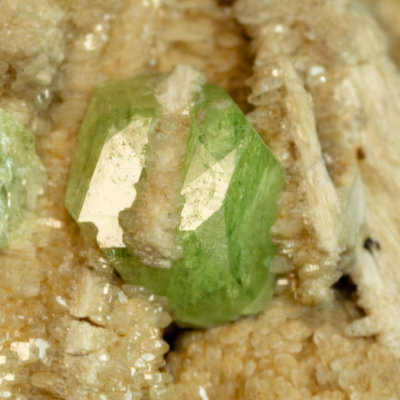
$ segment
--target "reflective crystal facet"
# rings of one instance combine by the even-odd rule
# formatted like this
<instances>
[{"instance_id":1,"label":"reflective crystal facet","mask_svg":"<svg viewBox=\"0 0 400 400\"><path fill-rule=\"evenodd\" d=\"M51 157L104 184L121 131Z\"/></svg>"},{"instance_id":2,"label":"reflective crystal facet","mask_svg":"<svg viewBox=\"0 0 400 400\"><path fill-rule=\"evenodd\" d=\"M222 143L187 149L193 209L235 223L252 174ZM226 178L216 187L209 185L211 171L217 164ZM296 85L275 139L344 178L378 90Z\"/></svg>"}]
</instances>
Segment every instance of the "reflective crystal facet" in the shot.
<instances>
[{"instance_id":1,"label":"reflective crystal facet","mask_svg":"<svg viewBox=\"0 0 400 400\"><path fill-rule=\"evenodd\" d=\"M78 147L71 165L66 197L66 205L73 218L83 226L86 232L95 232L101 248L123 247L122 232L118 224L118 212L131 204L135 197L135 190L134 185L139 179L142 172L144 161L144 151L147 141L148 128L152 119L158 115L159 107L151 88L151 82L158 78L155 76L148 76L128 81L112 83L97 90L88 109L81 128Z\"/></svg>"},{"instance_id":2,"label":"reflective crystal facet","mask_svg":"<svg viewBox=\"0 0 400 400\"><path fill-rule=\"evenodd\" d=\"M139 180L144 165L144 148L147 142L147 135L151 119L147 118L135 119L125 128L106 139L91 179L88 190L78 217L78 222L92 222L97 228L97 240L100 247L125 247L122 238L123 233L118 221L118 214L122 209L129 207L136 195L135 185Z\"/></svg>"},{"instance_id":3,"label":"reflective crystal facet","mask_svg":"<svg viewBox=\"0 0 400 400\"><path fill-rule=\"evenodd\" d=\"M154 94L165 76L155 75L111 84L97 91L87 112L80 134L78 149L72 164L66 202L67 208L80 224L95 235L100 246L127 283L145 286L168 298L170 308L179 324L194 326L211 326L262 310L272 294L275 279L269 270L269 264L274 255L274 248L269 232L277 214L277 203L283 183L283 174L281 168L240 110L223 89L208 83L201 85L190 107L187 123L182 123L187 132L184 137L185 152L180 167L180 192L173 198L180 199L178 221L174 234L179 247L179 257L172 258L167 266L158 268L143 264L141 257L125 245L124 233L131 222L132 210L139 195L135 192L141 189L150 172L147 168L152 142L165 115L165 111ZM168 113L169 120L183 118L184 113ZM163 202L155 201L155 208Z\"/></svg>"},{"instance_id":4,"label":"reflective crystal facet","mask_svg":"<svg viewBox=\"0 0 400 400\"><path fill-rule=\"evenodd\" d=\"M35 152L34 135L17 122L14 118L0 110L0 249L5 247L12 239L22 239L30 233L33 227L34 212L37 196L39 192L42 188L46 180L44 168Z\"/></svg>"}]
</instances>

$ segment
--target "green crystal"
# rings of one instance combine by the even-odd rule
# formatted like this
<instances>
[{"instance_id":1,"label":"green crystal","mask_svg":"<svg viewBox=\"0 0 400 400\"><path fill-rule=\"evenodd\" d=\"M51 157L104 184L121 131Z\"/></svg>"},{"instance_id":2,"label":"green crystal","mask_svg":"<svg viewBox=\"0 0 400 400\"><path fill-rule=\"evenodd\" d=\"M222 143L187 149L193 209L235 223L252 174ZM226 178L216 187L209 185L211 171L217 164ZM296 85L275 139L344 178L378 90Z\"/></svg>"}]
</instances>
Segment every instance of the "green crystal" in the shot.
<instances>
[{"instance_id":1,"label":"green crystal","mask_svg":"<svg viewBox=\"0 0 400 400\"><path fill-rule=\"evenodd\" d=\"M33 226L34 209L35 209L37 196L46 180L44 169L35 151L34 135L17 122L14 118L0 110L0 249L6 247L10 241L24 238L28 236Z\"/></svg>"},{"instance_id":2,"label":"green crystal","mask_svg":"<svg viewBox=\"0 0 400 400\"><path fill-rule=\"evenodd\" d=\"M172 260L170 268L156 268L143 264L141 258L129 251L124 242L124 218L126 211L135 200L136 190L148 172L146 162L150 136L155 134L155 126L162 116L162 110L153 89L166 77L162 75L149 75L111 84L96 91L85 117L80 133L77 152L72 163L65 205L85 232L95 237L102 249L126 282L147 287L157 294L168 297L170 309L179 325L208 327L236 319L242 315L253 314L261 311L272 296L275 278L268 268L275 251L269 231L277 216L277 204L283 184L283 170L238 107L223 89L212 84L203 84L190 109L189 124L182 168L180 223L176 230L181 256Z\"/></svg>"}]
</instances>

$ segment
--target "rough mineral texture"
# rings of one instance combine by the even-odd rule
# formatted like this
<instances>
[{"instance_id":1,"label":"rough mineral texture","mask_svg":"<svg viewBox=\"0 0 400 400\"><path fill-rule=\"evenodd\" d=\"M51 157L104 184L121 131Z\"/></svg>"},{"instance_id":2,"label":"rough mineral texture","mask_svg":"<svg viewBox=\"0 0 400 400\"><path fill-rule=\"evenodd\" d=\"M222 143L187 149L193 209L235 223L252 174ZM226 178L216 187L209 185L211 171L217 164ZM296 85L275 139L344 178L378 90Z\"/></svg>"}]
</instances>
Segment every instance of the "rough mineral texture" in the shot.
<instances>
[{"instance_id":1,"label":"rough mineral texture","mask_svg":"<svg viewBox=\"0 0 400 400\"><path fill-rule=\"evenodd\" d=\"M162 339L162 329L171 322L160 301L149 294L130 287L123 287L120 281L113 277L113 271L94 244L82 242L74 224L63 207L69 161L75 146L76 130L84 113L88 96L94 85L106 79L106 74L99 62L99 56L106 44L114 41L108 37L109 19L117 14L114 3L94 1L68 3L68 9L63 11L55 2L2 2L1 27L11 30L14 40L1 40L2 58L18 72L2 75L1 82L4 89L1 106L25 125L44 115L52 121L50 130L39 129L36 146L48 173L48 187L44 195L39 199L35 233L31 241L12 244L1 256L1 304L0 397L18 400L45 399L97 400L110 399L117 400L169 397L166 386L172 378L161 371L168 346ZM49 81L37 81L37 59L45 59L40 71L50 77L63 76L63 85L55 89ZM131 54L131 73L141 72L140 68L149 64L149 57L134 50ZM37 104L32 100L41 89L49 88L49 102ZM126 7L134 8L138 12L147 8L140 2L121 2ZM114 28L116 37L126 36L122 23ZM134 34L128 41L132 49L140 48ZM68 54L61 69L59 55L64 53ZM51 102L56 90L58 100ZM136 24L137 32L145 28ZM66 24L59 27L60 17ZM54 24L58 27L47 34Z\"/></svg>"},{"instance_id":2,"label":"rough mineral texture","mask_svg":"<svg viewBox=\"0 0 400 400\"><path fill-rule=\"evenodd\" d=\"M0 108L13 115L24 125L28 127L33 131L40 134L48 133L51 123L49 116L45 112L52 100L54 91L61 86L61 80L60 66L65 57L65 39L66 31L64 13L53 0L31 0L28 7L24 1L5 0L2 4L2 12L0 16L0 76Z\"/></svg>"},{"instance_id":3,"label":"rough mineral texture","mask_svg":"<svg viewBox=\"0 0 400 400\"><path fill-rule=\"evenodd\" d=\"M246 319L234 324L212 329L204 333L198 332L187 334L178 342L176 351L168 357L168 367L177 381L177 389L183 398L201 400L205 399L282 399L342 400L356 398L372 400L396 399L400 394L400 388L393 378L398 374L398 367L390 352L382 349L379 345L363 338L356 339L348 338L344 333L346 326L358 314L353 305L342 300L333 302L326 308L303 308L283 295L271 303L266 311L256 318Z\"/></svg>"},{"instance_id":4,"label":"rough mineral texture","mask_svg":"<svg viewBox=\"0 0 400 400\"><path fill-rule=\"evenodd\" d=\"M260 312L272 296L275 279L269 268L275 252L269 231L277 216L277 204L283 183L282 169L238 107L222 88L205 82L204 76L192 67L178 65L169 75L151 74L110 84L98 89L93 97L80 130L78 147L71 165L65 205L88 236L93 236L124 280L132 284L143 285L168 298L168 305L178 323L193 326L205 327L233 320L240 316Z\"/></svg>"},{"instance_id":5,"label":"rough mineral texture","mask_svg":"<svg viewBox=\"0 0 400 400\"><path fill-rule=\"evenodd\" d=\"M253 92L249 99L256 107L249 117L286 168L287 189L282 198L280 219L274 229L284 261L282 271L292 268L296 270L297 297L305 303L325 301L329 298L331 285L342 271L347 271L359 285L360 303L371 315L354 325L354 335L362 334L364 326L367 332L381 332L380 338L400 355L399 294L400 273L395 266L399 257L400 226L395 211L400 187L397 177L400 171L397 132L400 125L398 96L400 92L400 75L388 55L388 44L376 21L356 2L342 1L331 3L316 1L310 11L306 2L296 4L290 13L286 13L289 3L269 1L260 2L257 9L251 9L249 1L243 0L235 5L239 20L248 26L258 48L255 71L252 81ZM278 127L271 109L276 110L280 118ZM272 39L277 43L272 47L268 45ZM269 7L273 7L275 14L269 13ZM274 18L281 18L278 26Z\"/></svg>"},{"instance_id":6,"label":"rough mineral texture","mask_svg":"<svg viewBox=\"0 0 400 400\"><path fill-rule=\"evenodd\" d=\"M400 397L397 377L400 373L394 354L399 355L398 304L398 190L399 72L389 60L387 40L363 6L354 0L238 1L234 11L230 1L196 0L36 0L2 0L0 16L0 107L38 135L37 148L50 180L46 193L39 199L36 230L32 240L13 244L0 255L0 397L19 400L51 400L208 399L395 399ZM93 88L109 80L123 79L151 71L168 71L176 64L190 64L203 72L209 80L225 87L244 111L256 110L249 116L271 148L284 149L281 157L297 161L296 167L283 162L288 177L286 205L300 203L297 212L305 211L304 201L315 201L309 196L333 192L333 204L346 211L343 201L356 197L349 197L352 179L361 176L364 189L366 223L355 247L346 238L334 252L325 252L318 248L311 255L313 260L337 259L340 268L327 264L293 263L283 250L276 260L275 271L281 274L275 299L260 317L247 319L211 330L184 334L165 363L166 343L161 339L164 326L171 320L162 307L162 300L132 287L122 285L94 244L79 237L79 230L63 208L67 174L79 128ZM300 228L314 241L317 220L312 206L304 218L294 215L294 224L276 226L277 244L291 253L290 244L297 246ZM374 10L391 41L390 52L396 54L400 10L397 0L364 1ZM358 287L354 297L346 301L329 288L342 272L351 273ZM306 170L314 164L327 185L309 186ZM299 306L296 297L307 303L323 300L324 307ZM344 227L330 215L327 230L339 225L339 238ZM364 312L354 309L358 297ZM304 240L306 254L314 247ZM284 79L274 80L281 70ZM289 140L280 144L277 137Z\"/></svg>"},{"instance_id":7,"label":"rough mineral texture","mask_svg":"<svg viewBox=\"0 0 400 400\"><path fill-rule=\"evenodd\" d=\"M317 0L309 10L307 2L299 2L289 7L289 2L261 1L255 9L250 6L251 1L240 1L235 5L239 20L247 26L257 48L257 53L253 77L250 82L253 91L248 100L257 107L248 116L286 169L286 190L281 198L280 219L274 228L282 257L286 260L283 270L296 270L297 280L297 297L305 303L310 304L328 300L331 295L330 287L338 278L353 253L364 216L364 201L356 150L361 144L361 134L365 119L365 115L355 88L350 82L357 65L377 52L384 53L386 44L373 22L361 13L353 2L328 3ZM361 46L367 35L372 38L370 46ZM337 19L334 25L328 22L333 14ZM275 13L268 12L271 6Z\"/></svg>"},{"instance_id":8,"label":"rough mineral texture","mask_svg":"<svg viewBox=\"0 0 400 400\"><path fill-rule=\"evenodd\" d=\"M0 110L0 249L6 247L10 241L17 240L21 240L29 236L32 231L32 222L34 215L38 195L43 189L46 178L43 166L36 154L34 138L33 134L26 129L9 115Z\"/></svg>"}]
</instances>

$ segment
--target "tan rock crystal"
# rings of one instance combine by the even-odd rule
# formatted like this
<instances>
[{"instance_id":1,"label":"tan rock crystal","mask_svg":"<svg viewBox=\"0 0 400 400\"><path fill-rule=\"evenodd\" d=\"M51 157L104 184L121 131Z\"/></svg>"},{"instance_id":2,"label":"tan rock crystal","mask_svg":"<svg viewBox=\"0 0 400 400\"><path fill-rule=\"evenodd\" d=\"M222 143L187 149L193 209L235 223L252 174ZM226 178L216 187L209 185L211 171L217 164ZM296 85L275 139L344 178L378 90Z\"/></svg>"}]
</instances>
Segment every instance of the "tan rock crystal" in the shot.
<instances>
[{"instance_id":1,"label":"tan rock crystal","mask_svg":"<svg viewBox=\"0 0 400 400\"><path fill-rule=\"evenodd\" d=\"M281 210L282 219L274 228L282 254L293 261L300 282L299 295L304 302L323 301L340 270L347 269L359 285L361 303L370 315L382 340L400 356L399 296L400 276L395 266L399 257L400 226L395 216L399 187L398 178L399 172L398 155L400 151L396 137L396 131L400 125L399 110L400 75L389 59L387 43L377 24L356 1L316 2L311 11L305 3L297 3L292 9L293 13L287 13L283 2L267 1L258 5L258 9L251 9L250 2L239 1L236 10L241 21L249 27L258 45L255 73L251 83L254 88L250 99L257 107L250 117L270 146L284 159L287 153L287 193L282 197ZM312 156L310 143L304 153L301 146L305 137L312 138L306 115L315 125L321 148L320 156L307 165L303 160ZM268 111L271 103L280 108L285 123L276 131L272 130ZM367 237L375 237L386 250L372 255L362 246ZM319 181L312 177L313 171L319 166L329 174ZM313 101L313 108L305 109L307 91ZM272 6L276 14L265 13L266 8ZM297 221L297 231L286 230ZM302 94L305 99L301 102L292 102ZM278 26L272 16L283 18ZM275 46L268 44L275 39ZM291 142L291 152L287 150Z\"/></svg>"},{"instance_id":2,"label":"tan rock crystal","mask_svg":"<svg viewBox=\"0 0 400 400\"><path fill-rule=\"evenodd\" d=\"M282 308L273 303L257 321L244 321L203 333L186 334L177 349L168 360L180 389L186 398L266 398L305 398L327 398L342 399L354 396L369 398L398 398L400 389L392 380L398 373L398 367L391 353L371 337L356 339L348 336L369 336L379 332L381 340L395 352L399 343L397 310L390 308L397 305L399 280L396 276L398 247L388 236L397 234L395 203L399 195L390 196L391 189L398 186L392 181L376 192L368 178L363 177L367 187L367 220L375 214L373 227L379 226L379 233L384 235L391 249L383 264L361 262L353 269L354 249L365 258L372 258L356 240L363 221L363 197L359 163L363 163L366 131L372 144L368 150L378 156L370 166L370 177L387 155L400 153L392 140L388 142L397 150L378 151L384 138L397 131L397 96L398 74L387 59L385 39L369 16L354 2L313 2L311 9L308 2L238 1L236 10L237 16L253 36L256 48L255 75L250 81L253 93L249 100L257 107L250 117L270 146L282 160L300 159L297 165L287 162L287 193L283 200L283 212L294 212L284 225L277 225L275 233L287 238L287 249L277 263L275 271L289 272L295 269L287 254L301 262L309 257L319 258L319 262L299 269L303 301L325 300L339 271L337 262L317 265L325 258L341 256L339 267L351 272L360 284L362 299L372 317L363 318L345 305L348 320L337 307L337 319L331 305L319 310L313 326L307 325L312 334L296 341L296 335L307 318L301 317L292 325L296 313L282 297L276 298ZM306 231L317 242L295 234L303 230L302 211L315 223L325 210L319 210L317 200L309 197L307 202L298 202L299 197L309 195L296 188L305 184L307 154L300 151L303 138L315 139L317 133L329 180L320 183L319 188L334 186L340 209L336 223L332 215L327 215L327 228L332 227L341 246L332 246L330 254L323 251L318 255L312 251L325 232L309 230L309 224L305 224ZM374 60L384 60L385 73L377 73L391 80L391 90L380 77L378 94L384 90L391 100L375 99L376 86L370 87L370 78L375 75ZM393 156L379 179L396 179L400 175L389 170L399 168ZM368 117L373 110L375 129L383 133L379 142L373 138L374 129L366 129ZM392 127L382 123L383 112L378 117L377 110L384 103ZM290 283L290 277L278 280L284 287ZM310 360L307 355L323 358ZM376 290L382 300L376 301ZM278 329L271 328L280 320ZM288 316L288 325L282 320ZM347 354L340 352L347 348Z\"/></svg>"},{"instance_id":3,"label":"tan rock crystal","mask_svg":"<svg viewBox=\"0 0 400 400\"><path fill-rule=\"evenodd\" d=\"M257 317L202 332L187 333L180 339L175 352L168 357L168 369L176 376L178 392L186 399L241 399L246 398L257 399L329 399L342 400L354 397L373 400L378 399L394 399L400 395L400 387L392 378L398 374L398 365L389 350L382 347L369 338L348 338L343 332L347 325L357 316L358 312L353 305L343 300L334 301L327 307L310 309L302 307L284 295L272 301L266 311Z\"/></svg>"},{"instance_id":4,"label":"tan rock crystal","mask_svg":"<svg viewBox=\"0 0 400 400\"><path fill-rule=\"evenodd\" d=\"M222 5L216 0L205 0L200 2L196 0L173 0L167 2L161 1L159 11L160 18L159 23L159 30L160 34L157 38L157 67L162 71L168 72L177 64L189 65L201 71L210 82L218 84L227 89L229 93L245 113L250 108L246 98L249 90L244 83L250 74L251 64L250 50L243 29L233 16L231 7Z\"/></svg>"},{"instance_id":5,"label":"tan rock crystal","mask_svg":"<svg viewBox=\"0 0 400 400\"><path fill-rule=\"evenodd\" d=\"M299 287L296 294L306 303L325 301L330 297L330 287L338 278L348 262L348 254L353 252L364 215L363 195L357 159L355 153L360 143L364 115L358 95L350 77L359 62L375 52L385 50L385 42L373 22L361 13L352 2L338 2L330 5L323 1L316 2L310 10L306 3L296 3L288 14L282 2L262 2L255 8L250 7L251 2L239 1L236 7L239 20L246 25L255 39L258 48L254 75L250 81L253 91L249 99L256 107L249 117L286 168L287 184L281 202L281 217L274 229L281 253L291 261L297 272ZM361 46L367 33L371 39L370 46ZM338 21L334 25L327 22L333 14ZM266 7L272 7L274 13L265 13ZM343 37L351 35L351 40L344 41ZM279 24L274 18L280 18Z\"/></svg>"},{"instance_id":6,"label":"tan rock crystal","mask_svg":"<svg viewBox=\"0 0 400 400\"><path fill-rule=\"evenodd\" d=\"M1 105L27 125L37 118L47 118L51 113L45 113L50 102L37 104L31 98L43 89L49 88L50 99L56 87L53 82L40 85L34 80L37 72L33 67L36 48L48 59L48 69L55 78L60 75L59 60L50 55L66 51L67 56L63 69L66 79L59 96L68 100L51 110L56 122L51 133L37 139L38 149L49 175L49 185L44 197L40 198L36 232L31 242L14 244L0 256L0 267L6 278L2 280L0 306L1 310L0 395L5 398L24 400L39 396L43 399L102 399L106 396L111 399L138 399L151 394L152 398L168 397L166 385L172 378L158 370L164 364L163 355L169 348L161 338L162 328L169 324L170 318L156 298L123 286L113 279L112 271L95 248L89 243L82 243L63 208L64 193L69 160L74 144L73 137L85 108L88 92L106 76L99 73L98 59L108 40L100 31L107 29L106 14L114 8L94 1L72 5L73 11L64 11L53 2L33 2L29 8L24 2L5 2L2 8L1 18L6 21L5 27L15 30L15 42L3 40L0 44L2 54L8 50L4 46L14 46L13 58L5 57L10 61L17 60L15 66L19 75L3 75ZM146 64L149 60L134 51L131 66ZM138 10L143 8L141 2L125 2L125 6ZM20 75L23 89L14 90L14 81ZM79 25L79 14L83 11L85 16L85 27ZM31 41L22 31L24 26L32 30ZM70 21L74 23L62 25L59 18ZM66 37L73 38L69 46L65 45ZM97 48L88 48L90 38ZM15 28L15 15L18 15L18 28ZM18 99L22 92L27 96L22 100ZM115 35L120 29L116 23ZM56 32L54 37L46 31ZM129 43L135 48L135 41Z\"/></svg>"},{"instance_id":7,"label":"tan rock crystal","mask_svg":"<svg viewBox=\"0 0 400 400\"><path fill-rule=\"evenodd\" d=\"M396 356L400 358L400 294L399 289L400 271L397 266L400 253L400 221L397 215L397 206L400 193L400 167L399 160L400 146L397 135L400 124L400 74L393 64L384 57L376 55L374 65L362 67L353 79L366 114L368 118L363 132L362 147L366 157L360 164L365 191L366 207L365 225L359 240L355 262L352 273L358 286L359 304L366 310L368 317L363 321L367 326L372 323L381 340L392 349ZM365 81L369 81L369 87L365 87ZM363 333L358 330L357 336ZM382 120L382 113L386 116Z\"/></svg>"},{"instance_id":8,"label":"tan rock crystal","mask_svg":"<svg viewBox=\"0 0 400 400\"><path fill-rule=\"evenodd\" d=\"M10 1L6 0L2 4L3 11L0 17L0 72L3 77L0 83L0 107L9 113L35 133L47 133L51 126L48 116L44 116L43 111L47 109L52 99L52 92L60 87L60 75L59 67L65 56L65 41L63 25L64 12L52 1L32 0L29 7L25 7L25 3L21 1ZM9 18L12 12L13 18Z\"/></svg>"},{"instance_id":9,"label":"tan rock crystal","mask_svg":"<svg viewBox=\"0 0 400 400\"><path fill-rule=\"evenodd\" d=\"M189 66L178 65L171 73L155 90L156 98L162 108L161 117L149 134L149 141L145 158L146 168L145 177L135 185L137 195L131 207L122 211L119 216L120 224L124 232L123 239L131 253L136 255L143 264L160 268L170 268L172 261L179 259L182 253L178 240L177 233L180 220L180 213L184 200L180 192L183 179L183 165L187 139L190 123L190 110L197 94L205 82L204 76Z\"/></svg>"}]
</instances>

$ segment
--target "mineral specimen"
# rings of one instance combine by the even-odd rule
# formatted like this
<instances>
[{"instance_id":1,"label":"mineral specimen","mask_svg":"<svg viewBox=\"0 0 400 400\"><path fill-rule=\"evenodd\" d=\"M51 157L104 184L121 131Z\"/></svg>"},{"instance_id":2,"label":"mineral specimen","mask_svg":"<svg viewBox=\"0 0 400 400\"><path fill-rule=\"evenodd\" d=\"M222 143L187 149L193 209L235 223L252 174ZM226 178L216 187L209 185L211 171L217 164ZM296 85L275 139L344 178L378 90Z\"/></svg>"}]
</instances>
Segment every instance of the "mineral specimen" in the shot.
<instances>
[{"instance_id":1,"label":"mineral specimen","mask_svg":"<svg viewBox=\"0 0 400 400\"><path fill-rule=\"evenodd\" d=\"M37 150L48 171L48 190L38 199L36 232L28 243L12 244L0 254L0 306L1 312L0 397L9 399L120 400L233 399L341 399L386 400L400 398L399 368L390 352L399 348L399 233L397 213L399 173L399 71L390 67L387 51L368 51L387 39L378 28L371 32L364 21L368 14L357 0L267 0L235 1L237 8L230 8L231 1L195 0L146 1L142 0L92 1L64 0L2 0L0 18L0 107L39 134L36 138ZM288 211L273 231L278 250L270 269L280 273L273 299L257 318L244 318L225 326L186 333L173 338L175 345L165 361L162 357L169 348L162 338L168 319L163 306L146 291L115 279L104 257L80 233L63 208L68 165L91 92L103 82L121 80L155 68L165 72L180 62L198 67L212 81L225 88L245 111L253 110L250 121L285 169L285 191L293 201L291 209L282 207L283 202L290 207L283 191L279 211ZM307 177L307 147L298 146L315 133L332 177L348 177L353 165L350 155L359 163L367 206L365 227L359 237L359 253L363 254L354 274L352 253L346 252L339 265L289 263L291 254L306 261L320 232L305 224L320 208L301 203ZM343 271L343 259L358 289L349 303L330 287L337 271ZM400 15L399 0L363 1L379 8L393 2L389 16L395 21ZM275 65L283 60L293 67L298 77L294 81ZM379 242L382 250L370 252L362 246L367 237ZM304 306L304 300L318 298L327 302L326 306ZM307 194L320 196L320 186L313 185ZM349 226L352 214L346 212L339 218ZM41 121L50 121L49 134L43 132ZM89 354L76 354L77 344L85 347ZM303 129L310 120L317 124L314 130ZM307 118L298 119L305 105L308 109ZM276 233L288 235L288 240L280 241ZM279 88L276 75L280 71L283 83ZM105 329L110 340L103 341Z\"/></svg>"},{"instance_id":2,"label":"mineral specimen","mask_svg":"<svg viewBox=\"0 0 400 400\"><path fill-rule=\"evenodd\" d=\"M6 247L11 240L24 238L30 231L33 225L28 222L33 219L37 196L46 180L44 169L38 157L35 152L34 139L34 135L18 123L14 118L0 110L0 249Z\"/></svg>"},{"instance_id":3,"label":"mineral specimen","mask_svg":"<svg viewBox=\"0 0 400 400\"><path fill-rule=\"evenodd\" d=\"M274 279L268 268L275 251L268 231L277 215L277 202L283 181L281 168L240 110L222 88L207 83L200 73L188 67L178 66L168 75L150 75L107 85L96 92L82 125L77 153L72 164L65 206L88 234L92 234L126 282L147 286L155 292L168 297L170 308L181 325L208 326L260 311L272 295Z\"/></svg>"}]
</instances>

